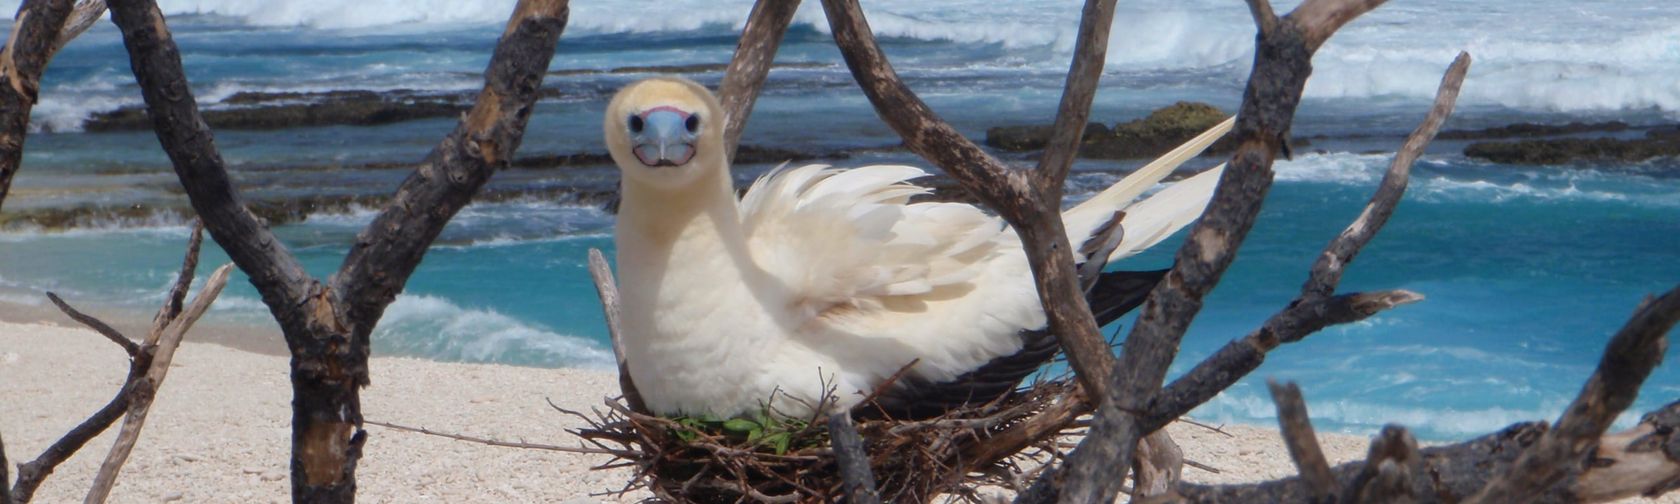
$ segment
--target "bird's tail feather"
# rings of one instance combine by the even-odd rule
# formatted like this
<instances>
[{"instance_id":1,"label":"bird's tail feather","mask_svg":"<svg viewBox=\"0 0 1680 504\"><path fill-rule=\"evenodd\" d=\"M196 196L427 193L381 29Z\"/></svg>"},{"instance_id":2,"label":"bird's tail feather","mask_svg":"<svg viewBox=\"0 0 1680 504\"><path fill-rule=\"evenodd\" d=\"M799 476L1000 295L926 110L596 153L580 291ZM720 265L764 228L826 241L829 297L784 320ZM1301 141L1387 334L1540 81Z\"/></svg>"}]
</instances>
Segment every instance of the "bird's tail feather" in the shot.
<instances>
[{"instance_id":1,"label":"bird's tail feather","mask_svg":"<svg viewBox=\"0 0 1680 504\"><path fill-rule=\"evenodd\" d=\"M1133 200L1162 180L1184 163L1200 154L1232 128L1236 119L1232 116L1132 173L1095 196L1066 211L1064 219L1071 242L1081 243L1116 211L1126 210L1127 214L1122 222L1125 240L1108 256L1110 261L1132 255L1164 239L1199 216L1209 200L1224 166L1220 166L1179 182L1144 201L1132 204Z\"/></svg>"}]
</instances>

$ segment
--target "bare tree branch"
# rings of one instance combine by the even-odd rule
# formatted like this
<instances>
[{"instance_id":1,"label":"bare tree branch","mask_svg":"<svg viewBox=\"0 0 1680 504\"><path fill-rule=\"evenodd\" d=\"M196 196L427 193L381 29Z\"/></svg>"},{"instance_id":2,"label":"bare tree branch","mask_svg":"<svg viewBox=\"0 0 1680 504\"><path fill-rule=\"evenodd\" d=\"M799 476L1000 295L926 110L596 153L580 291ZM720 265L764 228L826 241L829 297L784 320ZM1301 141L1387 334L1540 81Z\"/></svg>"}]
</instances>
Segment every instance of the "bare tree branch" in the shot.
<instances>
[{"instance_id":1,"label":"bare tree branch","mask_svg":"<svg viewBox=\"0 0 1680 504\"><path fill-rule=\"evenodd\" d=\"M1408 137L1393 159L1376 192L1359 217L1327 245L1312 269L1307 282L1302 289L1303 297L1324 297L1333 293L1340 280L1345 268L1386 223L1396 208L1408 185L1410 169L1454 110L1457 97L1471 62L1470 54L1461 51L1443 76L1431 109L1424 120Z\"/></svg>"},{"instance_id":2,"label":"bare tree branch","mask_svg":"<svg viewBox=\"0 0 1680 504\"><path fill-rule=\"evenodd\" d=\"M1105 64L1110 28L1113 22L1115 0L1088 0L1083 7L1074 56L1064 88L1052 134L1047 143L1034 175L1034 183L1045 200L1060 203L1065 179L1078 152L1090 113L1098 82Z\"/></svg>"},{"instance_id":3,"label":"bare tree branch","mask_svg":"<svg viewBox=\"0 0 1680 504\"><path fill-rule=\"evenodd\" d=\"M86 504L101 504L107 499L121 469L136 443L156 393L166 376L174 355L187 331L209 308L219 295L233 266L227 264L220 267L210 276L205 285L187 309L155 334L148 336L146 350L151 356L146 372L130 389L130 397L122 428L107 457L103 463L85 500ZM188 255L190 263L196 262L198 240L194 239ZM181 278L191 278L190 270L185 270Z\"/></svg>"},{"instance_id":4,"label":"bare tree branch","mask_svg":"<svg viewBox=\"0 0 1680 504\"><path fill-rule=\"evenodd\" d=\"M288 333L303 330L311 309L298 301L311 298L315 282L286 248L256 216L248 211L228 176L213 135L201 117L185 77L177 47L154 0L118 0L110 3L112 19L119 27L157 135L189 197L189 201L216 241L248 276L277 320Z\"/></svg>"},{"instance_id":5,"label":"bare tree branch","mask_svg":"<svg viewBox=\"0 0 1680 504\"><path fill-rule=\"evenodd\" d=\"M1312 496L1312 503L1335 503L1338 494L1336 483L1312 427L1305 403L1298 386L1292 382L1284 385L1269 381L1269 387L1277 410L1281 434L1301 477L1307 484Z\"/></svg>"},{"instance_id":6,"label":"bare tree branch","mask_svg":"<svg viewBox=\"0 0 1680 504\"><path fill-rule=\"evenodd\" d=\"M97 23L107 11L107 6L105 0L78 0L68 18L55 38L49 57L54 55L75 38Z\"/></svg>"},{"instance_id":7,"label":"bare tree branch","mask_svg":"<svg viewBox=\"0 0 1680 504\"><path fill-rule=\"evenodd\" d=\"M1402 429L1388 427L1371 450L1371 460L1345 464L1332 469L1333 476L1356 502L1386 502L1385 497L1406 493L1427 502L1491 502L1562 503L1603 502L1638 495L1654 497L1680 487L1680 400L1646 415L1633 430L1603 436L1604 426L1631 403L1641 381L1660 360L1667 333L1680 318L1680 286L1651 301L1645 303L1607 345L1600 366L1554 429L1543 422L1516 423L1498 432L1464 442L1418 450ZM1179 494L1192 502L1300 502L1315 494L1312 486L1299 477L1242 485L1180 485Z\"/></svg>"},{"instance_id":8,"label":"bare tree branch","mask_svg":"<svg viewBox=\"0 0 1680 504\"><path fill-rule=\"evenodd\" d=\"M619 300L618 290L610 267L599 249L589 248L589 267L606 320L618 370L618 381L626 403L632 411L645 414L649 412L630 376L622 346Z\"/></svg>"},{"instance_id":9,"label":"bare tree branch","mask_svg":"<svg viewBox=\"0 0 1680 504\"><path fill-rule=\"evenodd\" d=\"M60 463L72 456L89 441L103 432L142 398L147 404L163 377L159 373L155 379L148 376L161 354L163 360L161 373L166 371L179 337L168 348L160 347L160 336L152 333L139 345L95 318L76 311L55 295L48 293L49 298L74 319L80 321L123 346L130 356L129 370L120 390L108 403L47 448L35 459L19 466L17 481L10 491L17 503L29 502L38 487ZM176 293L190 283L202 238L196 226L185 254L184 265L160 311L160 316L171 311L170 306L180 304ZM192 322L179 317L182 335ZM227 266L218 271L222 278L212 281L225 283ZM198 313L191 316L191 320L196 320L203 310L197 308ZM167 327L155 327L154 333L165 331ZM206 309L214 295L203 301ZM9 502L0 498L0 504Z\"/></svg>"},{"instance_id":10,"label":"bare tree branch","mask_svg":"<svg viewBox=\"0 0 1680 504\"><path fill-rule=\"evenodd\" d=\"M1255 60L1238 117L1235 137L1238 147L1207 209L1176 256L1175 266L1151 294L1127 338L1117 370L1092 422L1090 434L1069 456L1063 470L1048 471L1035 486L1060 487L1060 502L1107 502L1120 488L1122 471L1129 467L1139 438L1149 433L1140 419L1159 390L1185 330L1201 308L1201 301L1222 276L1252 226L1272 182L1272 161L1281 150L1287 156L1286 140L1311 66L1311 55L1336 28L1364 10L1345 9L1354 14L1340 18L1320 15L1343 3L1336 0L1311 0L1301 7L1313 15L1297 17L1294 13L1258 35ZM1056 491L1030 492L1036 496L1052 496Z\"/></svg>"},{"instance_id":11,"label":"bare tree branch","mask_svg":"<svg viewBox=\"0 0 1680 504\"><path fill-rule=\"evenodd\" d=\"M863 441L852 420L849 412L843 411L829 416L827 423L836 460L841 474L844 480L844 493L849 504L879 504L881 501L876 488L876 482L870 467L870 458L865 450Z\"/></svg>"},{"instance_id":12,"label":"bare tree branch","mask_svg":"<svg viewBox=\"0 0 1680 504\"><path fill-rule=\"evenodd\" d=\"M94 317L85 314L72 307L54 293L48 291L46 294L50 301L64 313L72 319L87 326L108 339L122 347L128 355L132 358L138 355L140 348L138 344L104 322Z\"/></svg>"},{"instance_id":13,"label":"bare tree branch","mask_svg":"<svg viewBox=\"0 0 1680 504\"><path fill-rule=\"evenodd\" d=\"M1080 287L1060 214L1060 185L1077 147L1097 77L1106 45L1082 38L1075 55L1074 73L1070 73L1067 86L1075 95L1064 99L1058 121L1058 131L1072 127L1080 132L1057 133L1063 152L1043 167L1061 173L1055 177L1037 176L1007 166L986 153L941 119L902 82L879 48L856 0L823 0L823 5L836 41L852 73L881 118L900 135L911 150L935 164L1002 216L1021 237L1052 334L1056 334L1083 386L1101 391L1114 364L1111 350L1099 332ZM1083 19L1081 32L1106 40L1107 22ZM1112 17L1112 1L1090 0L1084 12L1091 15Z\"/></svg>"},{"instance_id":14,"label":"bare tree branch","mask_svg":"<svg viewBox=\"0 0 1680 504\"><path fill-rule=\"evenodd\" d=\"M310 277L267 227L244 207L201 117L181 69L180 56L154 0L121 0L111 3L112 17L120 28L161 144L171 159L192 204L216 240L250 278L281 327L293 357L293 498L301 501L350 502L355 498L354 472L366 434L360 427L359 388L369 383L366 362L370 347L368 338L384 310L396 296L446 222L463 207L498 167L505 166L518 146L568 12L565 0L521 0L511 15L486 72L486 84L473 108L403 185L355 243L329 287Z\"/></svg>"},{"instance_id":15,"label":"bare tree branch","mask_svg":"<svg viewBox=\"0 0 1680 504\"><path fill-rule=\"evenodd\" d=\"M195 220L189 239L188 246L175 282L166 294L165 302L155 316L146 341L146 345L157 345L157 339L166 327L180 315L186 295L190 289L196 271L203 238L203 220Z\"/></svg>"},{"instance_id":16,"label":"bare tree branch","mask_svg":"<svg viewBox=\"0 0 1680 504\"><path fill-rule=\"evenodd\" d=\"M510 19L485 74L485 84L473 108L405 182L368 227L361 232L332 282L332 290L346 309L343 318L358 340L364 340L387 306L401 290L433 240L457 211L465 206L496 170L509 165L520 143L558 39L570 13L567 0L521 0Z\"/></svg>"},{"instance_id":17,"label":"bare tree branch","mask_svg":"<svg viewBox=\"0 0 1680 504\"><path fill-rule=\"evenodd\" d=\"M0 51L0 205L4 202L13 178L20 166L31 111L38 98L40 80L53 51L53 44L72 8L71 0L23 0L15 16L9 39Z\"/></svg>"},{"instance_id":18,"label":"bare tree branch","mask_svg":"<svg viewBox=\"0 0 1680 504\"><path fill-rule=\"evenodd\" d=\"M726 115L725 138L726 159L732 160L759 93L766 79L780 44L800 3L800 0L760 0L755 3L719 89L719 96Z\"/></svg>"},{"instance_id":19,"label":"bare tree branch","mask_svg":"<svg viewBox=\"0 0 1680 504\"><path fill-rule=\"evenodd\" d=\"M1284 343L1295 342L1328 326L1356 322L1393 307L1422 300L1422 296L1405 290L1370 293L1354 293L1310 300L1299 300L1274 316L1254 332L1229 343L1164 388L1152 402L1144 425L1146 429L1157 429L1213 398L1261 365L1266 353Z\"/></svg>"},{"instance_id":20,"label":"bare tree branch","mask_svg":"<svg viewBox=\"0 0 1680 504\"><path fill-rule=\"evenodd\" d=\"M1346 266L1386 223L1401 199L1408 184L1410 169L1452 111L1471 60L1468 54L1462 52L1444 74L1431 110L1422 123L1410 134L1390 165L1376 192L1358 218L1326 246L1313 266L1300 296L1286 308L1273 316L1258 330L1228 344L1165 388L1152 404L1146 429L1155 429L1210 399L1258 367L1263 361L1266 353L1282 344L1295 342L1325 327L1362 320L1387 309L1422 300L1422 295L1402 290L1332 296Z\"/></svg>"},{"instance_id":21,"label":"bare tree branch","mask_svg":"<svg viewBox=\"0 0 1680 504\"><path fill-rule=\"evenodd\" d=\"M1654 300L1647 300L1609 342L1598 366L1578 396L1551 430L1547 431L1535 445L1527 449L1511 467L1471 498L1468 502L1520 502L1532 500L1567 474L1580 467L1578 461L1592 449L1617 415L1633 403L1643 382L1662 359L1667 347L1666 333L1680 320L1680 285Z\"/></svg>"}]
</instances>

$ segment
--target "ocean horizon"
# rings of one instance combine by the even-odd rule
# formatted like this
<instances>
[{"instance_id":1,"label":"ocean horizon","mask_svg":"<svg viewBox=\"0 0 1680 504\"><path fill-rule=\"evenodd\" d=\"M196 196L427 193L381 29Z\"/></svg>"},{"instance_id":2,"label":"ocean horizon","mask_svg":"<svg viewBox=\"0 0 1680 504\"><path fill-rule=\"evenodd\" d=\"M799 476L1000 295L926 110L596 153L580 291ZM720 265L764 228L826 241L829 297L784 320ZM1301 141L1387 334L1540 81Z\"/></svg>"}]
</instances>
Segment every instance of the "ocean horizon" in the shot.
<instances>
[{"instance_id":1,"label":"ocean horizon","mask_svg":"<svg viewBox=\"0 0 1680 504\"><path fill-rule=\"evenodd\" d=\"M1680 282L1680 158L1506 165L1463 154L1472 137L1438 139L1414 168L1410 189L1390 223L1349 268L1342 291L1409 289L1427 299L1281 347L1252 375L1191 414L1204 421L1270 424L1276 420L1265 379L1299 381L1319 429L1364 434L1397 422L1432 440L1462 439L1521 421L1556 418L1594 368L1605 343L1643 298ZM1319 250L1358 214L1405 135L1423 118L1442 72L1461 49L1477 58L1447 130L1471 132L1515 123L1600 125L1560 135L1629 140L1676 127L1680 113L1680 3L1422 0L1390 3L1350 24L1319 53L1295 124L1296 156L1276 163L1277 183L1236 262L1190 329L1169 376L1179 375L1229 341L1248 333L1295 296ZM162 0L199 104L239 124L215 131L233 177L312 275L328 276L387 195L454 125L463 97L473 94L513 1L363 1ZM617 170L601 158L600 115L613 90L643 77L674 72L715 87L752 2L686 0L662 3L665 16L639 16L643 2L576 2L516 161L447 227L373 335L374 355L543 367L612 368L612 353L587 269L589 247L612 253L613 215L605 209L617 182ZM118 31L103 22L67 46L48 68L33 116L23 166L0 216L0 303L43 310L50 290L88 311L149 317L173 278L190 228L180 187L150 128L124 115L142 103ZM863 2L871 23L906 82L962 133L979 141L991 127L1048 124L1053 118L1077 29L1079 1L1033 0L1021 2ZM1204 102L1234 113L1252 57L1253 25L1240 2L1121 2L1092 121L1114 125L1181 101ZM784 43L742 141L766 154L736 168L740 185L789 158L844 167L886 163L932 166L902 148L849 77L815 2L804 3ZM246 327L250 336L278 334L265 306L238 272L206 320L216 327ZM1146 160L1081 159L1070 179L1069 202L1091 196ZM275 111L373 104L415 115L391 120L301 119L285 125L258 121ZM1680 395L1680 369L1658 367L1620 425ZM1167 268L1181 236L1111 268ZM228 259L207 240L199 276ZM1027 164L1033 153L998 152L1006 161ZM1186 166L1199 171L1223 160L1210 155Z\"/></svg>"}]
</instances>

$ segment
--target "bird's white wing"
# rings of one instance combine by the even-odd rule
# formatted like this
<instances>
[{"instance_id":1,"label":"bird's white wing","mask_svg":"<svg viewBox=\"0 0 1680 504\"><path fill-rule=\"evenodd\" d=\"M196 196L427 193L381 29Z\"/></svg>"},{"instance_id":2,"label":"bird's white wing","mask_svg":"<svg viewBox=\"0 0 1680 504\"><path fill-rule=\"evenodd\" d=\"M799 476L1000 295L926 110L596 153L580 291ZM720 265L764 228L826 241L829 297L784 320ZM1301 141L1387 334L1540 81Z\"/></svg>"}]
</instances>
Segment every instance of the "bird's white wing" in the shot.
<instances>
[{"instance_id":1,"label":"bird's white wing","mask_svg":"<svg viewBox=\"0 0 1680 504\"><path fill-rule=\"evenodd\" d=\"M916 167L884 165L838 170L819 164L778 170L758 179L743 198L740 209L751 252L759 266L786 289L797 309L807 317L822 317L827 313L869 308L887 297L924 295L941 286L964 282L980 274L997 247L1004 224L972 206L952 203L907 203L911 197L929 191L908 181L928 174Z\"/></svg>"}]
</instances>

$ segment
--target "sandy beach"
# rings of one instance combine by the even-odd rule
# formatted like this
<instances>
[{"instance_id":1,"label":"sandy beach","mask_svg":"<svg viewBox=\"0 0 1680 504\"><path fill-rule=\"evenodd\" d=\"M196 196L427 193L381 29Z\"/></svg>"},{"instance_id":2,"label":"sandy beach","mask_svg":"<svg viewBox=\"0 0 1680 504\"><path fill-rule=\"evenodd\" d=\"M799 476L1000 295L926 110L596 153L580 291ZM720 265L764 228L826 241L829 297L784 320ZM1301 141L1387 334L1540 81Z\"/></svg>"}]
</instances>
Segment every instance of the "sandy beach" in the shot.
<instances>
[{"instance_id":1,"label":"sandy beach","mask_svg":"<svg viewBox=\"0 0 1680 504\"><path fill-rule=\"evenodd\" d=\"M138 443L113 492L112 502L266 503L288 501L289 389L286 358L189 341L180 348ZM563 429L577 426L577 420L552 411L544 398L569 409L588 410L616 389L615 376L603 371L446 363L412 359L375 357L372 361L372 385L362 395L367 419L496 439L565 445L576 443ZM363 502L636 502L646 494L600 495L624 486L626 471L589 471L602 457L492 447L370 426L370 436L358 474ZM115 346L88 330L45 324L0 323L0 431L12 464L33 456L111 398L124 376L127 358ZM1240 425L1224 426L1224 434L1178 422L1169 428L1189 459L1221 469L1217 474L1187 466L1184 477L1194 482L1240 482L1283 477L1295 471L1274 429ZM60 467L37 492L35 503L79 502L115 436L113 427ZM1368 442L1360 436L1321 434L1321 442L1332 464L1362 457Z\"/></svg>"}]
</instances>

